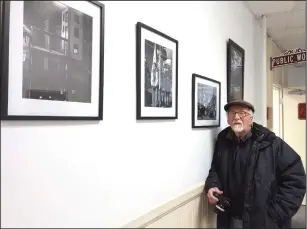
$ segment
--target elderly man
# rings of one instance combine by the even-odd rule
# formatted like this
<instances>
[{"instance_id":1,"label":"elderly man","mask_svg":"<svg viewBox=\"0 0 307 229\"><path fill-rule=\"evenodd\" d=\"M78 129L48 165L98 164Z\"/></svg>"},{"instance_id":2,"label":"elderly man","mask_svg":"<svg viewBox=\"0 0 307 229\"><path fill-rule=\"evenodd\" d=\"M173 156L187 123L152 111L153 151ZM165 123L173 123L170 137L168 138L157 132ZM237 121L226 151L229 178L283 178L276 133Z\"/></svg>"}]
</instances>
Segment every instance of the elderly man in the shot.
<instances>
[{"instance_id":1,"label":"elderly man","mask_svg":"<svg viewBox=\"0 0 307 229\"><path fill-rule=\"evenodd\" d=\"M227 121L230 126L220 132L215 145L215 150L209 174L206 180L205 188L210 204L216 204L218 200L213 194L215 192L231 199L231 207L223 213L219 213L217 217L217 229L224 229L240 228L249 229L291 229L291 217L297 212L300 207L304 197L306 188L306 176L300 156L285 142L268 129L260 125L253 122L254 106L246 101L234 101L225 105L224 108L227 113Z\"/></svg>"}]
</instances>

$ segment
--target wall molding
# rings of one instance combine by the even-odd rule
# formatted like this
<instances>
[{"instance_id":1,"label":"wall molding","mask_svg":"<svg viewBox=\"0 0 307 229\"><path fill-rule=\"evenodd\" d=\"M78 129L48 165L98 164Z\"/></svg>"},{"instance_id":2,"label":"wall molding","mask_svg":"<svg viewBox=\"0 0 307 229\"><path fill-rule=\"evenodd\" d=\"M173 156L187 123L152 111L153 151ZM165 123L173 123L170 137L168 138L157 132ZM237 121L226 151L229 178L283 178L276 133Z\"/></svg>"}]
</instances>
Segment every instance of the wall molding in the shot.
<instances>
[{"instance_id":1,"label":"wall molding","mask_svg":"<svg viewBox=\"0 0 307 229\"><path fill-rule=\"evenodd\" d=\"M178 197L171 200L159 207L149 212L127 224L121 227L122 228L144 228L155 222L179 208L183 206L197 198L201 197L204 193L204 182L200 183L195 188L191 189ZM208 205L206 204L204 203L204 205Z\"/></svg>"}]
</instances>

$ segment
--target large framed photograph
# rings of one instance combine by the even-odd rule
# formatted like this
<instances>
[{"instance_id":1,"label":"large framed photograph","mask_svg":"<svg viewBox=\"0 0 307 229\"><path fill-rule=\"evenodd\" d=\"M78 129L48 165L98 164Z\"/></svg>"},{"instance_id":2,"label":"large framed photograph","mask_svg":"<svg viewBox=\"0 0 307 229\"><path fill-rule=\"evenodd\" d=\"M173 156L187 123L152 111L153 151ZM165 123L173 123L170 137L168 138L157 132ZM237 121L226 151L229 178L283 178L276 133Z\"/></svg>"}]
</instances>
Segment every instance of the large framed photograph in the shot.
<instances>
[{"instance_id":1,"label":"large framed photograph","mask_svg":"<svg viewBox=\"0 0 307 229\"><path fill-rule=\"evenodd\" d=\"M0 38L1 52L1 120L102 120L103 112L104 27L104 4L92 1L1 1L3 13L1 24L2 29Z\"/></svg>"},{"instance_id":2,"label":"large framed photograph","mask_svg":"<svg viewBox=\"0 0 307 229\"><path fill-rule=\"evenodd\" d=\"M230 38L227 44L227 102L229 102L235 100L243 100L244 98L244 73L245 55L245 50L233 41Z\"/></svg>"},{"instance_id":3,"label":"large framed photograph","mask_svg":"<svg viewBox=\"0 0 307 229\"><path fill-rule=\"evenodd\" d=\"M137 58L137 78L136 86L137 90L136 94L137 106L137 119L177 119L178 105L178 41L159 31L139 22L137 24L136 54Z\"/></svg>"},{"instance_id":4,"label":"large framed photograph","mask_svg":"<svg viewBox=\"0 0 307 229\"><path fill-rule=\"evenodd\" d=\"M221 90L221 83L217 81L197 74L193 74L192 77L192 128L215 127L220 127L220 112Z\"/></svg>"}]
</instances>

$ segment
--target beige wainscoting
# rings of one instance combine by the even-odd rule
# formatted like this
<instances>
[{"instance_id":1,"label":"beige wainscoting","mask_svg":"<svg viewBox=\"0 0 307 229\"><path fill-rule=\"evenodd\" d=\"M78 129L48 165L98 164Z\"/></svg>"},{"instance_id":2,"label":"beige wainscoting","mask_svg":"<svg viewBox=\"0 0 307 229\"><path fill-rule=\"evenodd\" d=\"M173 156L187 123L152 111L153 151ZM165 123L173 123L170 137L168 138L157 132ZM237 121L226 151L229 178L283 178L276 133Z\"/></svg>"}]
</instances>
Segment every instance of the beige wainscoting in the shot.
<instances>
[{"instance_id":1,"label":"beige wainscoting","mask_svg":"<svg viewBox=\"0 0 307 229\"><path fill-rule=\"evenodd\" d=\"M207 199L203 192L204 188L204 184L202 184L180 196L174 199L154 210L144 215L128 224L123 226L122 228L215 228L216 217L214 213L212 205L208 204Z\"/></svg>"}]
</instances>

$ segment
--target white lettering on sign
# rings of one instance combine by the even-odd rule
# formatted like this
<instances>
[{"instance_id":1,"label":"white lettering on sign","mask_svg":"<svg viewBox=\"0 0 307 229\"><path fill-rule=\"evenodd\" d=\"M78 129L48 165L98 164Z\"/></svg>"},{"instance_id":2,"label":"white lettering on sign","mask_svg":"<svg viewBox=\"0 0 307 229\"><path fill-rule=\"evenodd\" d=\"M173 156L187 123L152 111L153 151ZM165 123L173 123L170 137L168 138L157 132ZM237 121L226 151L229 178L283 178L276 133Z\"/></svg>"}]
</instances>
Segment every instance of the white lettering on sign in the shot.
<instances>
[{"instance_id":1,"label":"white lettering on sign","mask_svg":"<svg viewBox=\"0 0 307 229\"><path fill-rule=\"evenodd\" d=\"M301 54L297 54L297 60L300 61L301 59Z\"/></svg>"},{"instance_id":2,"label":"white lettering on sign","mask_svg":"<svg viewBox=\"0 0 307 229\"><path fill-rule=\"evenodd\" d=\"M294 56L284 56L286 57L282 57L275 59L277 60L273 59L273 64L277 63L276 64L278 65L280 64L284 64L293 63L294 62L293 57Z\"/></svg>"},{"instance_id":3,"label":"white lettering on sign","mask_svg":"<svg viewBox=\"0 0 307 229\"><path fill-rule=\"evenodd\" d=\"M292 54L279 56L271 58L271 68L277 67L285 65L297 63L304 62L306 61L306 51L303 49L298 49L294 52L292 49ZM287 52L290 53L290 51Z\"/></svg>"}]
</instances>

